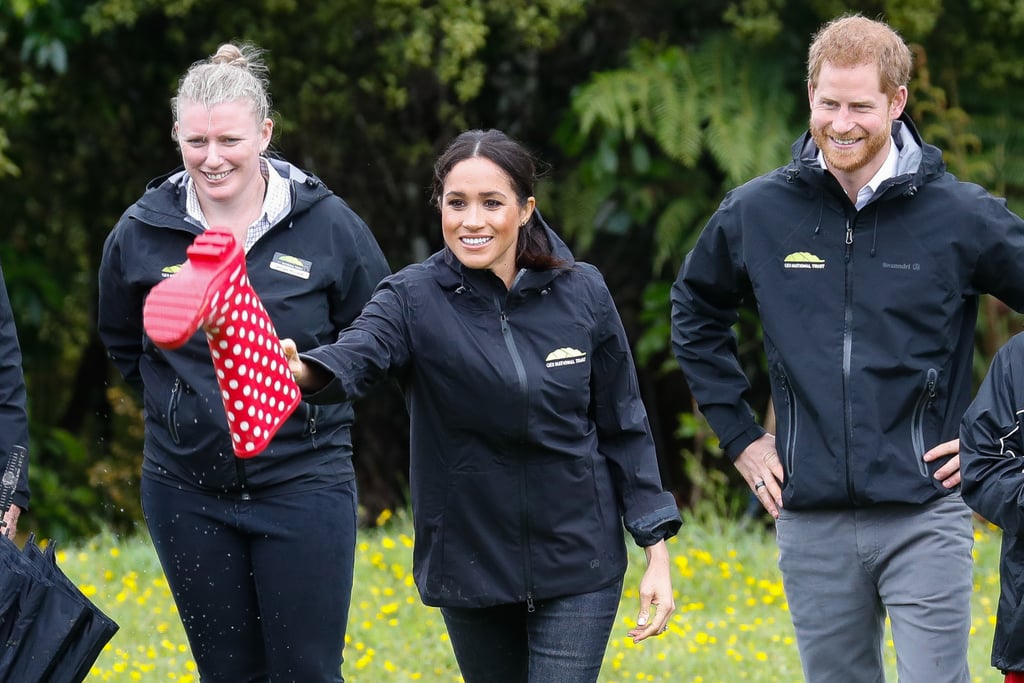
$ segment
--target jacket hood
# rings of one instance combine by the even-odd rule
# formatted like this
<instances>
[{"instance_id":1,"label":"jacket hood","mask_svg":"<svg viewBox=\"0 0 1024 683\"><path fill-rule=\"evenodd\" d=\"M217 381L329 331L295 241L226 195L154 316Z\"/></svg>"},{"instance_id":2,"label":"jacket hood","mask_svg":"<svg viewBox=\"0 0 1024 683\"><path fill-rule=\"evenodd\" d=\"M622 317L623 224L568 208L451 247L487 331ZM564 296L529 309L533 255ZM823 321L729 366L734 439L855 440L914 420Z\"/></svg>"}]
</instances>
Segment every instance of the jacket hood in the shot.
<instances>
[{"instance_id":1,"label":"jacket hood","mask_svg":"<svg viewBox=\"0 0 1024 683\"><path fill-rule=\"evenodd\" d=\"M894 178L919 186L941 176L947 170L940 149L924 142L911 119L905 112L893 123L892 136L898 149L897 168ZM786 169L787 178L794 179L803 172L822 175L824 171L818 161L819 150L809 130L792 144L792 161Z\"/></svg>"},{"instance_id":2,"label":"jacket hood","mask_svg":"<svg viewBox=\"0 0 1024 683\"><path fill-rule=\"evenodd\" d=\"M572 269L577 262L568 246L546 222L540 212L534 209L534 218L545 234L555 257L563 261L563 265L557 268L542 270L527 270L519 275L512 291L524 292L530 290L542 289L565 270ZM482 285L497 278L489 271L469 268L464 266L446 245L441 251L434 255L431 260L439 259L447 266L438 268L438 282L446 289L456 289L473 285Z\"/></svg>"},{"instance_id":3,"label":"jacket hood","mask_svg":"<svg viewBox=\"0 0 1024 683\"><path fill-rule=\"evenodd\" d=\"M153 179L147 184L145 192L132 208L138 218L144 222L154 225L177 225L181 223L181 216L186 215L185 206L186 201L185 184L188 175L182 165L174 170ZM291 183L292 210L290 216L294 216L307 210L315 204L333 193L319 178L282 159L267 157L272 172L276 172Z\"/></svg>"}]
</instances>

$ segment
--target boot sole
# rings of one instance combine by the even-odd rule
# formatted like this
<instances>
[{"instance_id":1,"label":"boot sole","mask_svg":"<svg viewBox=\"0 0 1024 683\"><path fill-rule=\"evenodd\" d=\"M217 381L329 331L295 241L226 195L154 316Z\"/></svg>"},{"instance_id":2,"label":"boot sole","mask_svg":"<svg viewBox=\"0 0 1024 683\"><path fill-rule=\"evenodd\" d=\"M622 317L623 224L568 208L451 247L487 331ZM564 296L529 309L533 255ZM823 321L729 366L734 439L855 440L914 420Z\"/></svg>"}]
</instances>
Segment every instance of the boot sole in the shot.
<instances>
[{"instance_id":1,"label":"boot sole","mask_svg":"<svg viewBox=\"0 0 1024 683\"><path fill-rule=\"evenodd\" d=\"M165 349L176 349L183 345L194 335L213 306L216 294L226 282L236 277L236 271L242 265L236 257L242 252L234 237L228 230L212 228L197 237L187 251L188 260L179 272L155 286L146 299L143 312L144 329L155 345Z\"/></svg>"}]
</instances>

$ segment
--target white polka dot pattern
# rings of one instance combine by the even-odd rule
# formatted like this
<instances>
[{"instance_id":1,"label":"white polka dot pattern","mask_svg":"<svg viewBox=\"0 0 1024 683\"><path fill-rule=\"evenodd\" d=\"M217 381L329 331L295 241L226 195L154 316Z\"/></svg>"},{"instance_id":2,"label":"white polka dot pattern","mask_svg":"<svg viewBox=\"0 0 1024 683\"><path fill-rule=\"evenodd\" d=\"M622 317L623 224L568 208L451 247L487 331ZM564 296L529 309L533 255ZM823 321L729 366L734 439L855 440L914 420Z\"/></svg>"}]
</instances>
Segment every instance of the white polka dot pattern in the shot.
<instances>
[{"instance_id":1,"label":"white polka dot pattern","mask_svg":"<svg viewBox=\"0 0 1024 683\"><path fill-rule=\"evenodd\" d=\"M262 451L300 401L301 394L289 369L273 325L260 300L249 285L243 262L231 273L224 288L213 296L209 313L204 325L226 412L234 451L237 457L251 457Z\"/></svg>"}]
</instances>

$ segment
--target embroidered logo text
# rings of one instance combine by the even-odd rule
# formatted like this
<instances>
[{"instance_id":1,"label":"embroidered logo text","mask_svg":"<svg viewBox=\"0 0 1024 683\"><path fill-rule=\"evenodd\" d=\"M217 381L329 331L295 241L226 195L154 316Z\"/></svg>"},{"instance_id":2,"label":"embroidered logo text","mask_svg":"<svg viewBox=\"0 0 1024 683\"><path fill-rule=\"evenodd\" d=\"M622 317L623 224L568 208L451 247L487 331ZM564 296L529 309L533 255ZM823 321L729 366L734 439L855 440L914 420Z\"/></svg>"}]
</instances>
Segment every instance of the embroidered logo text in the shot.
<instances>
[{"instance_id":1,"label":"embroidered logo text","mask_svg":"<svg viewBox=\"0 0 1024 683\"><path fill-rule=\"evenodd\" d=\"M586 353L570 347L563 347L553 351L547 355L545 362L546 368L551 368L563 366L580 364L586 362Z\"/></svg>"}]
</instances>

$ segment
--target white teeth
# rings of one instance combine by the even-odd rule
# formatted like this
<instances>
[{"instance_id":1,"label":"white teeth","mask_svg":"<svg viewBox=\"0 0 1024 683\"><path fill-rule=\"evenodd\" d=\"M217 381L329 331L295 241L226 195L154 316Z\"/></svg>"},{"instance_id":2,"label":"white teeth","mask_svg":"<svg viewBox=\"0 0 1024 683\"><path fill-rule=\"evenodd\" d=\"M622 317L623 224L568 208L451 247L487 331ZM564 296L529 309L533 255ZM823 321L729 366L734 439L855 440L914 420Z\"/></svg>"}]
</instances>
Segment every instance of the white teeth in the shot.
<instances>
[{"instance_id":1,"label":"white teeth","mask_svg":"<svg viewBox=\"0 0 1024 683\"><path fill-rule=\"evenodd\" d=\"M491 237L478 237L474 238L468 237L464 237L460 239L464 243L471 246L476 246L484 244L490 241Z\"/></svg>"},{"instance_id":2,"label":"white teeth","mask_svg":"<svg viewBox=\"0 0 1024 683\"><path fill-rule=\"evenodd\" d=\"M215 174L209 173L205 173L206 177L210 180L214 181L223 179L229 174L229 170L224 172Z\"/></svg>"}]
</instances>

